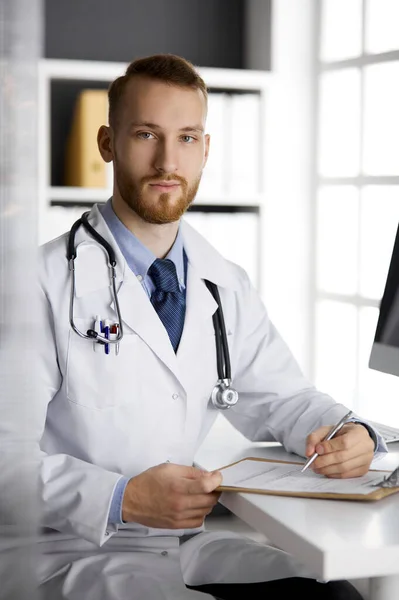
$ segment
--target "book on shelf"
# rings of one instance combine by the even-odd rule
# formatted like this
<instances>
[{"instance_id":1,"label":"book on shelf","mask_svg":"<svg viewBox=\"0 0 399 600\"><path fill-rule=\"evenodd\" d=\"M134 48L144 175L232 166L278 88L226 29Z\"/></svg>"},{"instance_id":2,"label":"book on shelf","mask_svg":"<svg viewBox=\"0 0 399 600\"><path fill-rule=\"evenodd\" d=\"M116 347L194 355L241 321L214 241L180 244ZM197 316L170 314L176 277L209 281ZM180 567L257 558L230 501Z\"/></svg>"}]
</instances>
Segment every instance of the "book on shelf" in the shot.
<instances>
[{"instance_id":1,"label":"book on shelf","mask_svg":"<svg viewBox=\"0 0 399 600\"><path fill-rule=\"evenodd\" d=\"M97 134L100 126L108 123L108 99L106 90L84 89L79 93L74 109L73 119L66 146L65 176L64 182L66 186L102 188L112 189L112 163L105 163L100 154L97 144Z\"/></svg>"}]
</instances>

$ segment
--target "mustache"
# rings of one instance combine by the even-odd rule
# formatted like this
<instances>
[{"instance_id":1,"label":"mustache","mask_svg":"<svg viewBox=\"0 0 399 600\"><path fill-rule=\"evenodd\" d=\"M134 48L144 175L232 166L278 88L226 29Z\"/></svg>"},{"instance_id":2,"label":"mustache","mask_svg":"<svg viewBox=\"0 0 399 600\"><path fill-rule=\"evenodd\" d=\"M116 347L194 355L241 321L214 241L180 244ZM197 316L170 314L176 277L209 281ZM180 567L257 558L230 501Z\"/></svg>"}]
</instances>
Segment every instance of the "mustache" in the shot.
<instances>
[{"instance_id":1,"label":"mustache","mask_svg":"<svg viewBox=\"0 0 399 600\"><path fill-rule=\"evenodd\" d=\"M161 177L158 177L154 178L154 176L146 176L141 179L141 184L143 185L147 183L154 184L156 184L162 181L164 182L171 181L177 181L183 185L183 186L187 186L187 181L184 177L176 175L168 174L170 175L165 175Z\"/></svg>"}]
</instances>

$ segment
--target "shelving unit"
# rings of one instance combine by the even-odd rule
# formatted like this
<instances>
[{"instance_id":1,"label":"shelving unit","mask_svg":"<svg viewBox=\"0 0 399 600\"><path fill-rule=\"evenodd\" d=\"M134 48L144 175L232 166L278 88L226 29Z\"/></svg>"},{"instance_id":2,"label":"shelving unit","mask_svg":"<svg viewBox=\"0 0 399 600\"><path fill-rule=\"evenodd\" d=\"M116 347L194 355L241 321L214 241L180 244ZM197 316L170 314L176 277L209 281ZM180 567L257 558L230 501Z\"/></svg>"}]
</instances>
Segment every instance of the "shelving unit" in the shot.
<instances>
[{"instance_id":1,"label":"shelving unit","mask_svg":"<svg viewBox=\"0 0 399 600\"><path fill-rule=\"evenodd\" d=\"M265 184L267 177L267 113L272 77L269 72L210 68L197 68L209 89L209 121L214 105L219 112L214 112L213 127L224 128L219 130L219 160L211 167L212 143L210 156L196 200L186 218L201 230L200 215L220 213L224 215L229 212L237 217L239 213L252 214L256 220L265 205ZM39 65L39 145L38 149L40 206L39 215L39 241L42 243L68 229L78 214L95 203L105 202L112 194L111 188L81 188L64 186L62 181L63 157L67 133L70 126L75 100L80 89L91 87L106 89L111 81L125 72L127 63L60 60L43 59ZM260 244L259 217L257 226L248 243L256 243L256 256L247 260L256 261L256 265L251 264L249 270L258 285L260 278ZM224 228L220 235L214 232L211 240L216 246L230 235ZM229 255L228 243L221 243L218 248ZM241 171L247 167L250 174L246 181ZM70 208L64 217L60 220L61 210L66 207ZM234 239L235 252L239 241L246 244L245 240ZM218 179L214 186L212 178L215 174ZM210 129L211 141L213 133L216 141L216 133ZM205 218L202 222L203 232L206 236L204 228ZM238 257L233 254L227 258L234 259ZM236 222L234 230L240 232Z\"/></svg>"}]
</instances>

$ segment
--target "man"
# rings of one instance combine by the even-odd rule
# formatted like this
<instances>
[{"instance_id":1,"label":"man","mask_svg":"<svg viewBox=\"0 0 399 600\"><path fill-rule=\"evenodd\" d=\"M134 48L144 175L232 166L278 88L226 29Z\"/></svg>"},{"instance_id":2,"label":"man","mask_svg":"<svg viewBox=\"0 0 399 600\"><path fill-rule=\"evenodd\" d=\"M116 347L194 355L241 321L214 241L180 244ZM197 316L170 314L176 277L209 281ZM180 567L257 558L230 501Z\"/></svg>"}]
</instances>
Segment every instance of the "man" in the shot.
<instances>
[{"instance_id":1,"label":"man","mask_svg":"<svg viewBox=\"0 0 399 600\"><path fill-rule=\"evenodd\" d=\"M45 245L42 252L42 293L45 321L41 364L45 388L40 425L44 511L43 560L40 574L44 598L100 600L219 598L234 598L238 592L254 599L303 592L310 598L358 600L360 596L348 582L318 583L299 563L285 553L234 534L202 531L204 519L218 501L221 473L205 473L192 466L197 451L217 415L209 400L218 376L212 315L218 307L204 280L217 284L226 324L234 385L240 395L239 403L223 413L237 429L252 440L278 440L290 451L309 457L316 449L320 455L311 467L329 477L357 477L367 472L377 444L386 449L367 424L348 423L334 440L322 442L330 426L348 410L314 388L305 379L271 322L245 271L224 259L181 218L195 197L211 144L206 131L207 93L205 85L190 63L171 54L138 59L109 88L109 125L99 128L98 147L105 162L113 161L114 186L112 199L102 208L95 207L88 218L91 225L109 243L116 256L116 287L124 335L118 347L100 345L75 333L69 325L69 293L71 278L67 258L67 234ZM113 300L104 250L82 226L77 230L73 324L82 333L104 324L117 322L117 303Z\"/></svg>"}]
</instances>

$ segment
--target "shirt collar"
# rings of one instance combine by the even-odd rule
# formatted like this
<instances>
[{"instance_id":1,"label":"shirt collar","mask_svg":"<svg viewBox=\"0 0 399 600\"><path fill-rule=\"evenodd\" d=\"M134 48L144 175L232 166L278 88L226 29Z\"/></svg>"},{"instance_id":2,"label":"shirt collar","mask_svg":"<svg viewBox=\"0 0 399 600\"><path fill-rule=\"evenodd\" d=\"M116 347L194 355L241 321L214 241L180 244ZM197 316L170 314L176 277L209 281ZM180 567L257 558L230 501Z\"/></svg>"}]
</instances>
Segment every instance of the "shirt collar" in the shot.
<instances>
[{"instance_id":1,"label":"shirt collar","mask_svg":"<svg viewBox=\"0 0 399 600\"><path fill-rule=\"evenodd\" d=\"M145 277L149 268L156 258L156 257L147 247L143 245L133 233L122 223L115 213L112 206L112 199L110 198L100 209L101 214L117 243L129 267L136 276ZM183 238L179 227L176 239L171 249L165 258L172 260L175 265L180 287L185 288L184 264L183 255Z\"/></svg>"}]
</instances>

